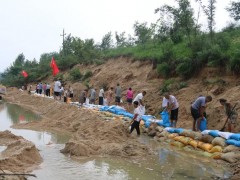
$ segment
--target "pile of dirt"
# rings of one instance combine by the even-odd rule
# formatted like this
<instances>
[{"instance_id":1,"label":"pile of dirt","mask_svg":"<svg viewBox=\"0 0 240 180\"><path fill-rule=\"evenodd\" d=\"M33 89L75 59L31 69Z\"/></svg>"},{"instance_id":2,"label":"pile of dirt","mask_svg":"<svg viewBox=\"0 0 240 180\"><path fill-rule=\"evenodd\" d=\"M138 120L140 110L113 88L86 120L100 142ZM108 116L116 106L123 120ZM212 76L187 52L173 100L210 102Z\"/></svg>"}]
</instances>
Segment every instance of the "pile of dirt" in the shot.
<instances>
[{"instance_id":1,"label":"pile of dirt","mask_svg":"<svg viewBox=\"0 0 240 180\"><path fill-rule=\"evenodd\" d=\"M99 114L90 109L78 108L65 103L56 101L51 99L28 95L26 92L19 92L13 89L10 93L12 98L7 99L29 109L30 109L41 115L42 119L39 121L30 122L25 124L17 124L12 127L17 128L34 129L41 130L56 131L73 135L62 151L64 153L68 153L75 156L108 155L126 157L141 157L151 153L147 146L140 144L134 136L130 136L128 130L128 126L124 125L122 121L120 120L105 121Z\"/></svg>"},{"instance_id":2,"label":"pile of dirt","mask_svg":"<svg viewBox=\"0 0 240 180\"><path fill-rule=\"evenodd\" d=\"M96 119L92 119L84 122L79 123L77 127L78 129L73 138L67 143L65 147L61 152L65 153L69 153L70 155L77 156L107 155L125 157L143 157L151 153L150 152L149 148L143 145L136 141L136 139L130 136L126 126L122 124L121 120L115 121L105 121Z\"/></svg>"},{"instance_id":3,"label":"pile of dirt","mask_svg":"<svg viewBox=\"0 0 240 180\"><path fill-rule=\"evenodd\" d=\"M20 136L16 136L9 131L3 131L5 132L0 132L0 146L6 146L6 150L5 148L0 154L0 166L3 171L8 170L15 173L23 173L30 172L33 168L37 166L41 163L42 159L37 149L33 143L24 139Z\"/></svg>"}]
</instances>

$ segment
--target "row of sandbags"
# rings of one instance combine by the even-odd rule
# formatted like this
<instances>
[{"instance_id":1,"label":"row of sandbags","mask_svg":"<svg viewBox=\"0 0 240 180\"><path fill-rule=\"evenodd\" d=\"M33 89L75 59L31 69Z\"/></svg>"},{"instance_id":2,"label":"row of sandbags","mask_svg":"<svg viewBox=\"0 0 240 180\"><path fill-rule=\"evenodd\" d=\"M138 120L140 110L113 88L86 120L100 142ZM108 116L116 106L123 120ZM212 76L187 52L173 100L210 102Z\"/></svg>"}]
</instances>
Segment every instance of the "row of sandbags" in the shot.
<instances>
[{"instance_id":1,"label":"row of sandbags","mask_svg":"<svg viewBox=\"0 0 240 180\"><path fill-rule=\"evenodd\" d=\"M144 133L145 132L150 136L159 141L163 141L168 142L172 145L181 148L188 148L196 150L200 149L204 151L195 151L201 153L205 156L211 157L215 159L222 159L228 162L233 163L239 160L240 160L240 148L233 145L228 145L225 138L219 136L217 137L213 137L212 135L208 134L203 134L199 132L195 132L190 130L186 130L179 128L164 128L159 126L153 125L152 125L148 128L143 128Z\"/></svg>"},{"instance_id":2,"label":"row of sandbags","mask_svg":"<svg viewBox=\"0 0 240 180\"><path fill-rule=\"evenodd\" d=\"M216 130L206 130L201 133L205 134L208 134L214 137L222 137L226 139L226 143L230 145L236 145L234 146L240 147L240 134L238 133L223 132Z\"/></svg>"},{"instance_id":3,"label":"row of sandbags","mask_svg":"<svg viewBox=\"0 0 240 180\"><path fill-rule=\"evenodd\" d=\"M162 119L156 119L156 117L151 115L142 115L142 119L146 128L151 127L149 126L153 123L155 123L159 126L168 127L170 126L169 115L167 111L163 111L161 114ZM118 106L102 106L101 108L100 106L100 111L107 111L117 115L123 115L124 117L133 118L134 115L128 112L124 109Z\"/></svg>"}]
</instances>

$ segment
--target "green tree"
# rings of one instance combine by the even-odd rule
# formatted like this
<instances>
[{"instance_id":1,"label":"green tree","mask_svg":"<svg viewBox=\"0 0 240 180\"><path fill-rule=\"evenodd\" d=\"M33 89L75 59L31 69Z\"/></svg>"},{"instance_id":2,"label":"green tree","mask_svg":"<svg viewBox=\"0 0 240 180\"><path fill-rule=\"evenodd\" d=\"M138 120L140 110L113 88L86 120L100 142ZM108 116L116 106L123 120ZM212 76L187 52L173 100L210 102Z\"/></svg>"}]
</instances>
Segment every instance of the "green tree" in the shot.
<instances>
[{"instance_id":1,"label":"green tree","mask_svg":"<svg viewBox=\"0 0 240 180\"><path fill-rule=\"evenodd\" d=\"M231 2L229 7L226 8L228 12L229 12L231 17L234 18L235 22L236 21L240 20L240 1L239 0L236 2Z\"/></svg>"},{"instance_id":2,"label":"green tree","mask_svg":"<svg viewBox=\"0 0 240 180\"><path fill-rule=\"evenodd\" d=\"M102 41L100 45L100 48L103 50L107 50L113 47L112 33L110 32L107 33L107 34L103 36Z\"/></svg>"},{"instance_id":3,"label":"green tree","mask_svg":"<svg viewBox=\"0 0 240 180\"><path fill-rule=\"evenodd\" d=\"M173 42L177 43L181 41L182 41L182 37L186 34L191 45L191 35L195 27L196 27L194 22L193 13L193 9L192 9L189 1L187 0L175 0L177 3L178 7L171 6L167 5L166 4L155 10L155 13L160 13L160 17L157 22L160 22L160 26L159 33L164 34L169 33L170 36L173 41Z\"/></svg>"},{"instance_id":4,"label":"green tree","mask_svg":"<svg viewBox=\"0 0 240 180\"><path fill-rule=\"evenodd\" d=\"M147 22L142 23L136 22L135 23L133 26L134 30L134 34L137 38L136 40L136 44L144 45L145 44L150 41L152 36L153 36L153 30L151 28L147 27Z\"/></svg>"},{"instance_id":5,"label":"green tree","mask_svg":"<svg viewBox=\"0 0 240 180\"><path fill-rule=\"evenodd\" d=\"M115 32L116 46L119 47L125 47L127 43L126 41L127 39L125 36L125 32L123 32L119 34L116 32Z\"/></svg>"},{"instance_id":6,"label":"green tree","mask_svg":"<svg viewBox=\"0 0 240 180\"><path fill-rule=\"evenodd\" d=\"M199 2L204 12L207 17L208 21L208 27L210 35L211 42L213 42L214 28L215 24L215 20L216 4L216 0L208 0L208 4L206 7L203 3L202 0L197 0L195 1Z\"/></svg>"}]
</instances>

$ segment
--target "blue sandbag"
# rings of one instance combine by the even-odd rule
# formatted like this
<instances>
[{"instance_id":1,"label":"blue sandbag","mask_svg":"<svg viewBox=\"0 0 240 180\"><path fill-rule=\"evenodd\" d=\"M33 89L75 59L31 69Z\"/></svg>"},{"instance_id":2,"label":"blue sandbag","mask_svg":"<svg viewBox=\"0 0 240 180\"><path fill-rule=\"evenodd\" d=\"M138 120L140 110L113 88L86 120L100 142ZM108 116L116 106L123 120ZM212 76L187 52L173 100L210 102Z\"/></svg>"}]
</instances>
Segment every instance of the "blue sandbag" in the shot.
<instances>
[{"instance_id":1,"label":"blue sandbag","mask_svg":"<svg viewBox=\"0 0 240 180\"><path fill-rule=\"evenodd\" d=\"M176 128L174 131L174 132L179 134L183 132L185 130L182 128Z\"/></svg>"},{"instance_id":2,"label":"blue sandbag","mask_svg":"<svg viewBox=\"0 0 240 180\"><path fill-rule=\"evenodd\" d=\"M169 133L175 133L175 128L171 128L167 130Z\"/></svg>"},{"instance_id":3,"label":"blue sandbag","mask_svg":"<svg viewBox=\"0 0 240 180\"><path fill-rule=\"evenodd\" d=\"M115 114L116 112L116 110L111 108L112 109L108 109L108 111Z\"/></svg>"},{"instance_id":4,"label":"blue sandbag","mask_svg":"<svg viewBox=\"0 0 240 180\"><path fill-rule=\"evenodd\" d=\"M169 115L167 111L164 111L159 114L161 115L163 122L163 124L170 124L169 117Z\"/></svg>"},{"instance_id":5,"label":"blue sandbag","mask_svg":"<svg viewBox=\"0 0 240 180\"><path fill-rule=\"evenodd\" d=\"M123 116L131 118L131 120L134 116L134 115L128 112L127 112L123 114L125 115Z\"/></svg>"},{"instance_id":6,"label":"blue sandbag","mask_svg":"<svg viewBox=\"0 0 240 180\"><path fill-rule=\"evenodd\" d=\"M157 122L158 127L159 126L163 126L163 120L161 120Z\"/></svg>"},{"instance_id":7,"label":"blue sandbag","mask_svg":"<svg viewBox=\"0 0 240 180\"><path fill-rule=\"evenodd\" d=\"M151 124L151 122L150 121L146 121L144 124L146 128L149 128Z\"/></svg>"},{"instance_id":8,"label":"blue sandbag","mask_svg":"<svg viewBox=\"0 0 240 180\"><path fill-rule=\"evenodd\" d=\"M219 137L218 132L220 131L214 130L211 131L210 130L208 134L214 137Z\"/></svg>"},{"instance_id":9,"label":"blue sandbag","mask_svg":"<svg viewBox=\"0 0 240 180\"><path fill-rule=\"evenodd\" d=\"M234 145L238 147L240 147L240 141L238 141L234 139L230 139L226 140L226 143L229 145Z\"/></svg>"},{"instance_id":10,"label":"blue sandbag","mask_svg":"<svg viewBox=\"0 0 240 180\"><path fill-rule=\"evenodd\" d=\"M109 106L102 106L100 109L100 111L107 111L109 108Z\"/></svg>"},{"instance_id":11,"label":"blue sandbag","mask_svg":"<svg viewBox=\"0 0 240 180\"><path fill-rule=\"evenodd\" d=\"M235 140L240 141L240 134L234 134L230 136L230 139L234 139Z\"/></svg>"},{"instance_id":12,"label":"blue sandbag","mask_svg":"<svg viewBox=\"0 0 240 180\"><path fill-rule=\"evenodd\" d=\"M207 129L207 122L206 118L203 118L201 121L199 129L201 132ZM219 135L218 134L218 136L219 136Z\"/></svg>"}]
</instances>

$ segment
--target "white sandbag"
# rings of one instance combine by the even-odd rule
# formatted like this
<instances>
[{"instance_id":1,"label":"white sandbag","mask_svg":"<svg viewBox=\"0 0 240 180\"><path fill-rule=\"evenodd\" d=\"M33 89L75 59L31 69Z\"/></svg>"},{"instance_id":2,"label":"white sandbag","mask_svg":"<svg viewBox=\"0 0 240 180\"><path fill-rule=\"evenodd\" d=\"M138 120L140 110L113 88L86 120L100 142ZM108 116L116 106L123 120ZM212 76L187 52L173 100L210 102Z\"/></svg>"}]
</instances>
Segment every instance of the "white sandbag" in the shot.
<instances>
[{"instance_id":1,"label":"white sandbag","mask_svg":"<svg viewBox=\"0 0 240 180\"><path fill-rule=\"evenodd\" d=\"M226 132L218 132L219 136L220 136L226 139L229 139L231 135L235 134L234 133Z\"/></svg>"},{"instance_id":2,"label":"white sandbag","mask_svg":"<svg viewBox=\"0 0 240 180\"><path fill-rule=\"evenodd\" d=\"M207 135L211 130L205 130L201 132L203 135Z\"/></svg>"}]
</instances>

